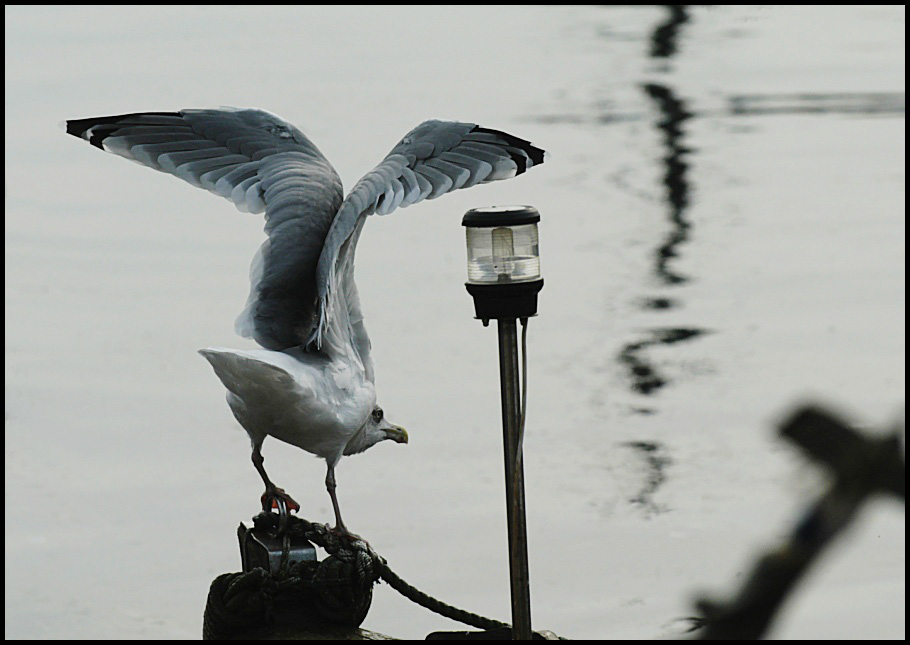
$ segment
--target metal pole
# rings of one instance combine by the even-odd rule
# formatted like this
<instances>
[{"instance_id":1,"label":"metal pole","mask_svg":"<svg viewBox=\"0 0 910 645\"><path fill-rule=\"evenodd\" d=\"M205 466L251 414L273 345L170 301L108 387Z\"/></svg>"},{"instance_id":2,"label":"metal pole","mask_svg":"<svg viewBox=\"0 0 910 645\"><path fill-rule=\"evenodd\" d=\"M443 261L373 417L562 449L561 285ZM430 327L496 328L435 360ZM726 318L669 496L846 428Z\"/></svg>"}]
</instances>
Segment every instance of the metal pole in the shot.
<instances>
[{"instance_id":1,"label":"metal pole","mask_svg":"<svg viewBox=\"0 0 910 645\"><path fill-rule=\"evenodd\" d=\"M529 578L523 473L523 465L519 462L517 472L514 472L517 458L519 424L521 415L517 336L517 322L515 318L498 319L500 370L505 456L505 468L512 607L513 640L531 640Z\"/></svg>"}]
</instances>

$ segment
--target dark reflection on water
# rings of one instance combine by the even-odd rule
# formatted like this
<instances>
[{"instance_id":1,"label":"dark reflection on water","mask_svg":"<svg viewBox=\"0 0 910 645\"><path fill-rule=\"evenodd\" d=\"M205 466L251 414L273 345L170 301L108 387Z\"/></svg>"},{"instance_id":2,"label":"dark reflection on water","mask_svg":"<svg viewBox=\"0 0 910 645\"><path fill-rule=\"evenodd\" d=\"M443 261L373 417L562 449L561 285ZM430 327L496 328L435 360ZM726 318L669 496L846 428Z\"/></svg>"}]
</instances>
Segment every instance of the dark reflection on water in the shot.
<instances>
[{"instance_id":1,"label":"dark reflection on water","mask_svg":"<svg viewBox=\"0 0 910 645\"><path fill-rule=\"evenodd\" d=\"M685 143L685 123L694 116L685 103L667 84L648 83L641 88L657 109L658 115L654 125L661 133L664 152L661 158L665 205L670 228L655 249L654 274L663 285L677 288L690 280L671 267L671 262L680 257L682 245L693 235L693 225L686 215L690 200L689 157L695 149ZM632 391L649 397L668 384L668 378L660 373L648 359L647 348L656 345L669 345L693 340L706 332L702 328L657 328L648 330L646 338L627 343L619 353L619 361L627 367ZM667 58L676 52L675 39L680 25L689 20L683 8L671 8L669 21L657 26L652 37L652 56ZM680 304L679 298L643 296L639 302L641 308L657 312L664 312L677 308ZM637 409L638 413L651 413L649 409Z\"/></svg>"},{"instance_id":2,"label":"dark reflection on water","mask_svg":"<svg viewBox=\"0 0 910 645\"><path fill-rule=\"evenodd\" d=\"M754 115L804 114L822 114L827 113L877 115L905 113L905 92L839 92L837 93L792 93L737 95L728 97L729 114L733 116Z\"/></svg>"},{"instance_id":3,"label":"dark reflection on water","mask_svg":"<svg viewBox=\"0 0 910 645\"><path fill-rule=\"evenodd\" d=\"M650 56L657 58L671 57L677 50L676 39L681 25L688 21L689 17L686 5L668 5L664 7L670 12L665 22L657 26L652 34Z\"/></svg>"},{"instance_id":4,"label":"dark reflection on water","mask_svg":"<svg viewBox=\"0 0 910 645\"><path fill-rule=\"evenodd\" d=\"M683 124L694 115L687 110L684 102L667 86L655 84L646 84L643 88L646 94L658 108L660 116L655 125L663 135L665 154L662 160L664 173L663 182L666 189L665 195L671 229L665 240L656 250L656 260L655 271L658 278L664 283L670 285L686 282L687 278L670 269L669 262L678 256L678 247L688 239L691 224L685 215L689 202L690 189L687 174L689 167L687 156L693 151L683 143L684 135Z\"/></svg>"},{"instance_id":5,"label":"dark reflection on water","mask_svg":"<svg viewBox=\"0 0 910 645\"><path fill-rule=\"evenodd\" d=\"M663 153L660 158L665 207L670 228L661 238L654 251L654 273L662 285L676 288L688 283L689 279L670 266L681 255L681 247L691 238L693 225L686 215L690 202L689 158L694 149L686 143L685 123L693 117L684 100L668 85L651 82L642 86L642 90L657 110L658 117L653 124L661 134ZM644 338L627 343L619 353L619 360L628 370L630 388L639 395L651 396L667 385L668 380L649 360L648 349L656 345L672 345L693 340L704 334L705 330L693 327L651 328ZM654 497L667 478L666 470L672 462L667 447L655 441L637 441L627 443L644 461L644 484L628 501L649 516L667 510L654 502ZM651 57L668 59L677 52L676 40L681 26L690 20L684 6L670 7L667 21L657 25L652 34ZM680 299L663 296L643 296L637 304L643 309L659 313L676 309L680 304ZM633 414L653 414L654 410L635 407Z\"/></svg>"},{"instance_id":6,"label":"dark reflection on water","mask_svg":"<svg viewBox=\"0 0 910 645\"><path fill-rule=\"evenodd\" d=\"M730 95L723 98L723 107L708 108L689 113L691 117L705 118L771 116L802 114L835 114L877 116L903 116L905 112L905 92L839 92L835 93L781 93ZM542 114L536 115L530 120L547 124L591 124L613 126L644 121L648 118L640 112L610 111L612 112Z\"/></svg>"},{"instance_id":7,"label":"dark reflection on water","mask_svg":"<svg viewBox=\"0 0 910 645\"><path fill-rule=\"evenodd\" d=\"M645 470L645 476L644 481L638 491L628 499L629 502L645 511L646 515L652 515L667 511L667 506L659 505L654 499L654 495L666 479L666 468L673 463L669 456L666 446L658 442L650 441L635 441L622 444L632 449L638 456L644 460Z\"/></svg>"},{"instance_id":8,"label":"dark reflection on water","mask_svg":"<svg viewBox=\"0 0 910 645\"><path fill-rule=\"evenodd\" d=\"M628 369L631 382L630 386L635 392L645 395L651 395L668 383L667 378L661 375L657 369L648 361L646 350L650 347L657 345L669 345L692 340L707 333L705 329L691 328L670 328L666 329L655 329L649 330L650 337L642 340L632 342L625 345L619 355L619 359Z\"/></svg>"},{"instance_id":9,"label":"dark reflection on water","mask_svg":"<svg viewBox=\"0 0 910 645\"><path fill-rule=\"evenodd\" d=\"M652 309L657 310L670 309L678 306L678 301L674 299L665 297L647 297L640 300L640 307L643 309Z\"/></svg>"}]
</instances>

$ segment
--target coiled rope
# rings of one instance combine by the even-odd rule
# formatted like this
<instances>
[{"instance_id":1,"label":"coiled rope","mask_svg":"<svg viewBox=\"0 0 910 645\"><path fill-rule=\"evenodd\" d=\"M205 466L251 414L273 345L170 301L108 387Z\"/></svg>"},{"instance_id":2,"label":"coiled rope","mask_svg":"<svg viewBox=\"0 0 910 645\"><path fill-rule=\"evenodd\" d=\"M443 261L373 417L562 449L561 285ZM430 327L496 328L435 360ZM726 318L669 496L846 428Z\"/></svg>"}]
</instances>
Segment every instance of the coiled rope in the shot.
<instances>
[{"instance_id":1,"label":"coiled rope","mask_svg":"<svg viewBox=\"0 0 910 645\"><path fill-rule=\"evenodd\" d=\"M357 628L365 618L372 598L372 586L379 580L383 580L408 599L438 614L479 629L509 628L508 624L478 615L449 605L413 587L390 569L386 560L376 553L368 543L356 537L335 534L326 526L289 515L287 529L289 537L302 537L325 550L330 556L321 562L304 561L285 566L276 576L258 568L248 572L223 574L214 580L210 588L203 622L203 639L209 640L230 638L274 625L277 615L292 614L302 624L315 622ZM254 518L255 529L274 530L278 525L278 514L263 513Z\"/></svg>"}]
</instances>

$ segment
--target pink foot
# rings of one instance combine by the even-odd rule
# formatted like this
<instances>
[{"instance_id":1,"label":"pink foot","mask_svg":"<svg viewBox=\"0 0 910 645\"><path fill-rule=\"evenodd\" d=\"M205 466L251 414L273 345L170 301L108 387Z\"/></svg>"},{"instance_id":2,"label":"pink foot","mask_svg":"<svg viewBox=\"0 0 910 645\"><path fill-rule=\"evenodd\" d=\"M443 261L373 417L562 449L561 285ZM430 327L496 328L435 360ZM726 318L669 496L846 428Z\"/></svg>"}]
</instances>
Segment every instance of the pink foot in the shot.
<instances>
[{"instance_id":1,"label":"pink foot","mask_svg":"<svg viewBox=\"0 0 910 645\"><path fill-rule=\"evenodd\" d=\"M268 489L262 494L261 501L263 510L267 512L279 509L278 500L283 500L289 511L300 511L300 506L296 501L281 488L276 487L272 490Z\"/></svg>"}]
</instances>

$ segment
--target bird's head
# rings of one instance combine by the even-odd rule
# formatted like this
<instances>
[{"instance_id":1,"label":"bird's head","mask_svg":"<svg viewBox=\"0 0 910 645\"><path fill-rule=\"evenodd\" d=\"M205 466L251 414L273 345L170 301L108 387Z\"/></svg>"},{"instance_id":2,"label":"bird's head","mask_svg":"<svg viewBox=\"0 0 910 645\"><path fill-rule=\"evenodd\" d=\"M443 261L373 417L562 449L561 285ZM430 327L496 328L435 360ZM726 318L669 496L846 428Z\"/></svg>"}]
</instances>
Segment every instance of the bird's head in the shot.
<instances>
[{"instance_id":1,"label":"bird's head","mask_svg":"<svg viewBox=\"0 0 910 645\"><path fill-rule=\"evenodd\" d=\"M345 455L357 454L383 440L392 440L398 443L408 443L408 434L404 428L391 423L386 419L382 409L376 404L358 433L351 439L344 451Z\"/></svg>"},{"instance_id":2,"label":"bird's head","mask_svg":"<svg viewBox=\"0 0 910 645\"><path fill-rule=\"evenodd\" d=\"M407 432L403 427L390 423L385 417L383 410L377 404L372 411L369 423L373 424L376 430L384 434L380 440L388 439L400 443L408 444L408 436Z\"/></svg>"}]
</instances>

